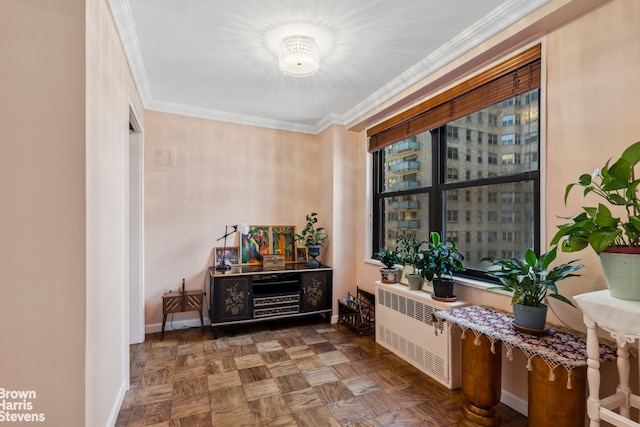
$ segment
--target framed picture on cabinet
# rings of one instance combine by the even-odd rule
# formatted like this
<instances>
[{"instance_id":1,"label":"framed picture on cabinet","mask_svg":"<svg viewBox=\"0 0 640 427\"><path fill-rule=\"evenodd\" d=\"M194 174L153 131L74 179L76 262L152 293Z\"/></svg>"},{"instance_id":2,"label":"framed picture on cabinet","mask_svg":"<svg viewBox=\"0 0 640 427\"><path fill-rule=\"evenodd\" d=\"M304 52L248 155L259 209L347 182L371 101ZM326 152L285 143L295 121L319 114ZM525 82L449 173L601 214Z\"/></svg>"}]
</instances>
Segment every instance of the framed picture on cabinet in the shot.
<instances>
[{"instance_id":1,"label":"framed picture on cabinet","mask_svg":"<svg viewBox=\"0 0 640 427\"><path fill-rule=\"evenodd\" d=\"M271 235L272 249L271 254L283 255L286 262L287 261L294 261L296 255L294 251L295 245L294 237L295 233L295 226L271 226Z\"/></svg>"},{"instance_id":2,"label":"framed picture on cabinet","mask_svg":"<svg viewBox=\"0 0 640 427\"><path fill-rule=\"evenodd\" d=\"M297 247L296 250L296 261L301 262L305 262L309 261L308 256L308 248L304 247Z\"/></svg>"},{"instance_id":3,"label":"framed picture on cabinet","mask_svg":"<svg viewBox=\"0 0 640 427\"><path fill-rule=\"evenodd\" d=\"M234 265L239 264L239 247L214 247L214 266L217 266L221 264L221 260L224 260L224 264L229 265Z\"/></svg>"},{"instance_id":4,"label":"framed picture on cabinet","mask_svg":"<svg viewBox=\"0 0 640 427\"><path fill-rule=\"evenodd\" d=\"M271 226L251 225L247 234L245 235L240 234L240 239L241 243L240 247L241 255L241 262L244 264L258 264L262 263L262 256L271 253L271 246L270 242L271 230Z\"/></svg>"}]
</instances>

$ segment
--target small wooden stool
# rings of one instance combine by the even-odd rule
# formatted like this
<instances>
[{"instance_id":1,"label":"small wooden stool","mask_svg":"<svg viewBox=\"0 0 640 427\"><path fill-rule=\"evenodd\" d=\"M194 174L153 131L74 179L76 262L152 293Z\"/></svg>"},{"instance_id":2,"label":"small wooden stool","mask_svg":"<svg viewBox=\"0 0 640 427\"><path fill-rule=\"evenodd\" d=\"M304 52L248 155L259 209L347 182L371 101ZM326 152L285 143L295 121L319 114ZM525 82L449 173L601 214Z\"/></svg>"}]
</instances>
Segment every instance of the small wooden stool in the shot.
<instances>
[{"instance_id":1,"label":"small wooden stool","mask_svg":"<svg viewBox=\"0 0 640 427\"><path fill-rule=\"evenodd\" d=\"M162 325L161 340L163 339L167 315L170 313L198 311L200 317L202 332L203 335L204 333L203 310L204 294L201 290L194 291L170 292L163 294L163 320Z\"/></svg>"}]
</instances>

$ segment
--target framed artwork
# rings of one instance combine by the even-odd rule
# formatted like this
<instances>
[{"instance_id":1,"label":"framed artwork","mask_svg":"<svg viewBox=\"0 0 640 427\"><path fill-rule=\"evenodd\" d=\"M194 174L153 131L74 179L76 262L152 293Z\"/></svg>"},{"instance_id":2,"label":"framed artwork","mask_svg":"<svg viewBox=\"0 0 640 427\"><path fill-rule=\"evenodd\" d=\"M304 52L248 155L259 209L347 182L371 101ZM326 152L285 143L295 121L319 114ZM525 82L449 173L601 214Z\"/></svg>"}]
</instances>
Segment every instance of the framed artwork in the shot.
<instances>
[{"instance_id":1,"label":"framed artwork","mask_svg":"<svg viewBox=\"0 0 640 427\"><path fill-rule=\"evenodd\" d=\"M255 264L262 263L262 255L270 253L270 226L251 225L249 228L249 232L245 235L241 235L241 260L243 264Z\"/></svg>"},{"instance_id":2,"label":"framed artwork","mask_svg":"<svg viewBox=\"0 0 640 427\"><path fill-rule=\"evenodd\" d=\"M294 250L295 246L294 241L295 227L291 226L272 226L271 228L272 254L284 255L285 261L295 261L295 256Z\"/></svg>"},{"instance_id":3,"label":"framed artwork","mask_svg":"<svg viewBox=\"0 0 640 427\"><path fill-rule=\"evenodd\" d=\"M232 265L239 264L239 247L214 247L214 266L218 266L223 258L226 265Z\"/></svg>"},{"instance_id":4,"label":"framed artwork","mask_svg":"<svg viewBox=\"0 0 640 427\"><path fill-rule=\"evenodd\" d=\"M297 247L296 250L296 260L300 262L306 262L309 260L308 257L308 248L304 247Z\"/></svg>"}]
</instances>

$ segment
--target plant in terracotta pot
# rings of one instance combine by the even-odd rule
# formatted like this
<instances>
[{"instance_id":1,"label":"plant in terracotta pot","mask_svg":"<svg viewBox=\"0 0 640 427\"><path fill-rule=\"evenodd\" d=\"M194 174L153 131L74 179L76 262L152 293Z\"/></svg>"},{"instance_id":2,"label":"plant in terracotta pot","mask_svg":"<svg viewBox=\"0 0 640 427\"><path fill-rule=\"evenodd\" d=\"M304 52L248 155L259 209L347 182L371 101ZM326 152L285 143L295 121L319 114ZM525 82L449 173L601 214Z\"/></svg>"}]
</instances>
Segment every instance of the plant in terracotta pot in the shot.
<instances>
[{"instance_id":1,"label":"plant in terracotta pot","mask_svg":"<svg viewBox=\"0 0 640 427\"><path fill-rule=\"evenodd\" d=\"M581 276L573 273L584 266L580 264L574 264L578 260L573 260L566 263L557 265L549 269L550 264L557 258L557 245L550 250L538 256L532 249L527 249L524 259L500 259L493 257L489 257L482 259L490 262L494 268L488 270L486 274L497 279L502 285L488 288L488 290L502 290L512 293L511 305L513 306L514 320L514 325L527 332L543 332L546 321L547 306L543 301L549 296L575 307L571 301L558 293L557 282L567 278Z\"/></svg>"},{"instance_id":2,"label":"plant in terracotta pot","mask_svg":"<svg viewBox=\"0 0 640 427\"><path fill-rule=\"evenodd\" d=\"M317 217L317 213L314 212L306 215L306 220L307 222L301 233L295 235L295 239L299 242L303 242L308 249L309 254L312 258L306 265L310 267L320 267L320 262L315 258L320 255L320 250L328 237L328 236L323 227L319 227L316 225L318 221Z\"/></svg>"},{"instance_id":3,"label":"plant in terracotta pot","mask_svg":"<svg viewBox=\"0 0 640 427\"><path fill-rule=\"evenodd\" d=\"M583 204L597 196L600 202L582 207L583 212L567 218L570 222L558 226L558 230L551 242L552 246L558 244L564 252L572 252L581 250L589 246L599 255L611 294L618 298L640 301L640 274L633 273L640 270L640 203L637 192L640 179L635 178L634 168L640 161L640 140L625 149L620 158L613 161L609 159L601 169L597 169L591 174L582 174L578 180L567 185L564 200L566 206L568 195L574 187L582 187ZM621 283L617 279L624 279Z\"/></svg>"},{"instance_id":4,"label":"plant in terracotta pot","mask_svg":"<svg viewBox=\"0 0 640 427\"><path fill-rule=\"evenodd\" d=\"M398 265L401 261L396 250L383 248L378 253L374 255L374 258L380 261L384 266L380 268L381 278L382 283L396 283L399 270L396 266L397 263Z\"/></svg>"},{"instance_id":5,"label":"plant in terracotta pot","mask_svg":"<svg viewBox=\"0 0 640 427\"><path fill-rule=\"evenodd\" d=\"M411 265L413 268L413 272L406 274L410 289L414 290L418 290L422 288L423 279L419 272L422 261L422 257L420 251L421 248L426 242L418 240L412 233L405 231L397 237L397 250L400 261L403 265Z\"/></svg>"},{"instance_id":6,"label":"plant in terracotta pot","mask_svg":"<svg viewBox=\"0 0 640 427\"><path fill-rule=\"evenodd\" d=\"M453 272L464 270L463 262L464 256L459 251L455 242L451 241L446 242L442 240L439 232L431 232L430 236L431 238L426 249L421 251L422 259L420 266L422 277L426 280L433 281L434 294L437 298L450 299L456 298L453 292L454 287L453 276Z\"/></svg>"}]
</instances>

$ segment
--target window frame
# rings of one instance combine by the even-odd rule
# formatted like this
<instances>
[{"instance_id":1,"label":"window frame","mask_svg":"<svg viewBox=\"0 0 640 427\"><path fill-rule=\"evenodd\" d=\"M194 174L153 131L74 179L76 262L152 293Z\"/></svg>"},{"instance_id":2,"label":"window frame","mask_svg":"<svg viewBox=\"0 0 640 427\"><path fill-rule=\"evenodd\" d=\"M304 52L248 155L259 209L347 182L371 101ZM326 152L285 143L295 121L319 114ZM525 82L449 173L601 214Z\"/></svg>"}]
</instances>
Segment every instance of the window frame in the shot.
<instances>
[{"instance_id":1,"label":"window frame","mask_svg":"<svg viewBox=\"0 0 640 427\"><path fill-rule=\"evenodd\" d=\"M480 185L494 185L533 181L533 210L535 214L533 224L533 249L539 253L541 244L541 184L540 158L535 170L497 176L480 177L476 179L453 181L447 179L447 133L453 134L452 130L448 129L446 123L430 130L420 130L431 133L432 185L403 191L384 191L384 158L383 147L404 140L395 128L400 122L405 123L409 132L411 117L407 117L406 112L389 120L387 127L383 124L376 126L375 130L380 133L389 132L397 132L396 140L392 142L388 140L389 135L382 135L387 138L387 144L381 146L379 139L373 137L373 130L368 131L370 152L373 156L373 191L372 252L376 254L384 240L384 203L387 198L399 196L425 194L428 200L429 231L438 231L442 235L447 218L446 201L446 190L466 190ZM483 270L468 269L458 275L483 280L489 279ZM540 114L537 121L537 129L530 132L536 134L537 142L541 144ZM532 87L540 89L535 94L541 100L542 82L540 81ZM480 234L481 243L491 243L493 236L487 234L486 239ZM489 146L500 142L491 142L491 132L485 131ZM540 51L530 62L541 62ZM462 115L451 120L462 118L480 112L476 111ZM515 98L511 95L504 98L500 103ZM422 104L433 107L433 103L428 100ZM497 118L496 126L500 126L503 122ZM424 113L414 111L416 118ZM481 109L494 104L489 103L479 108ZM542 147L538 145L538 153L542 153ZM412 135L419 134L414 129ZM497 155L489 152L488 156ZM502 236L495 236L497 241ZM466 81L459 85L464 86ZM462 221L459 215L458 221Z\"/></svg>"}]
</instances>

